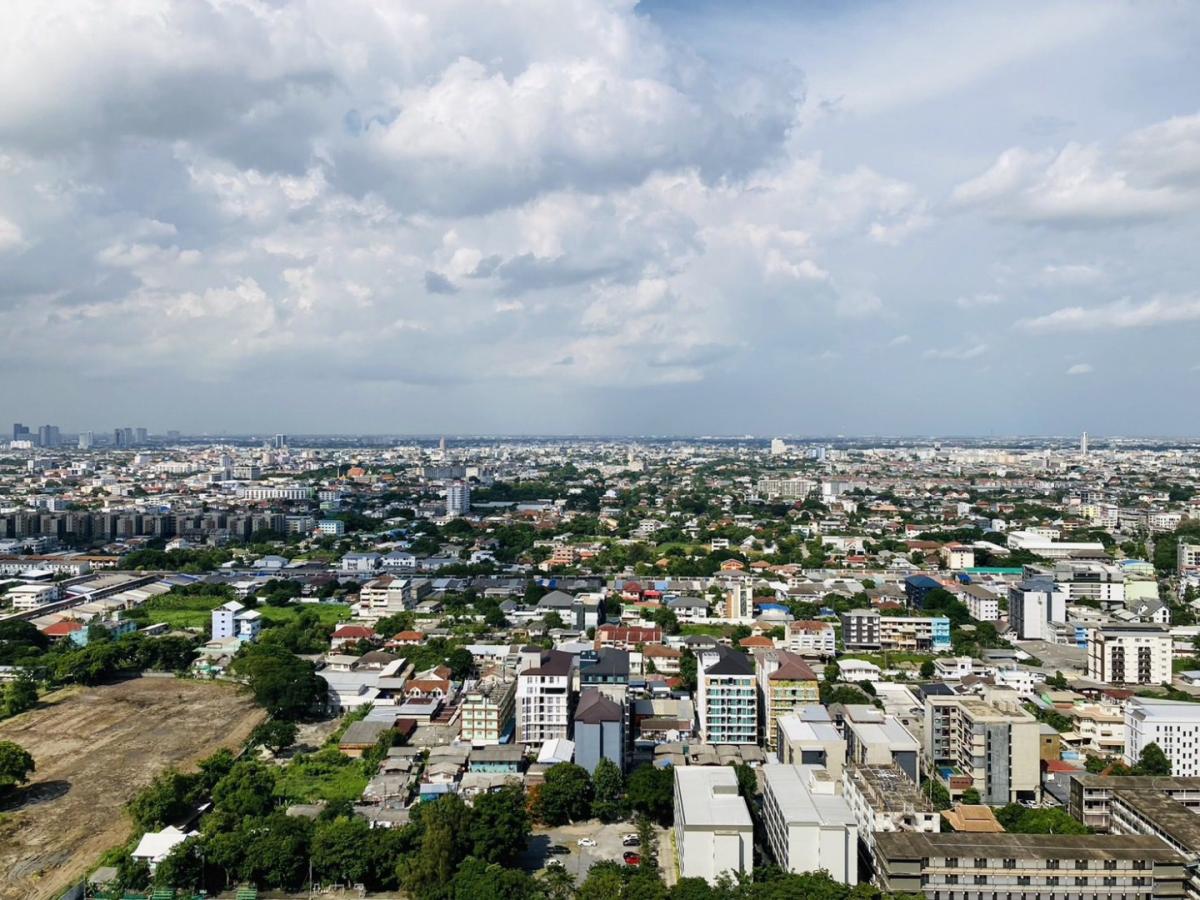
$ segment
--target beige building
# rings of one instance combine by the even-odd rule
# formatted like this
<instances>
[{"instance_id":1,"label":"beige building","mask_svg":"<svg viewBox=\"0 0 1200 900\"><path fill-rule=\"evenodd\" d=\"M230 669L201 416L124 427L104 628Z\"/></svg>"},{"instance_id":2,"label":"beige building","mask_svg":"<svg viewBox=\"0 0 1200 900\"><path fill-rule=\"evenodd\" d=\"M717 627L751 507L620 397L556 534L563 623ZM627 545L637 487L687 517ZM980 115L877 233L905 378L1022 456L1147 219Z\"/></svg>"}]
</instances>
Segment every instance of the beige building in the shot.
<instances>
[{"instance_id":1,"label":"beige building","mask_svg":"<svg viewBox=\"0 0 1200 900\"><path fill-rule=\"evenodd\" d=\"M765 650L755 653L761 720L764 726L764 734L768 750L774 751L778 745L777 723L779 718L790 713L798 707L819 703L819 685L816 675L806 661L799 656L783 650Z\"/></svg>"},{"instance_id":2,"label":"beige building","mask_svg":"<svg viewBox=\"0 0 1200 900\"><path fill-rule=\"evenodd\" d=\"M461 708L461 739L475 746L498 745L507 730L512 727L515 710L516 680L483 679L464 692Z\"/></svg>"},{"instance_id":3,"label":"beige building","mask_svg":"<svg viewBox=\"0 0 1200 900\"><path fill-rule=\"evenodd\" d=\"M1168 630L1158 625L1104 625L1093 630L1088 643L1088 678L1107 684L1146 684L1150 685L1169 684L1173 678L1172 665L1172 640Z\"/></svg>"},{"instance_id":4,"label":"beige building","mask_svg":"<svg viewBox=\"0 0 1200 900\"><path fill-rule=\"evenodd\" d=\"M925 699L924 755L955 797L972 786L978 791L982 802L989 805L1002 805L1023 800L1036 800L1040 794L1039 722L1016 702L990 701L968 696L932 696Z\"/></svg>"}]
</instances>

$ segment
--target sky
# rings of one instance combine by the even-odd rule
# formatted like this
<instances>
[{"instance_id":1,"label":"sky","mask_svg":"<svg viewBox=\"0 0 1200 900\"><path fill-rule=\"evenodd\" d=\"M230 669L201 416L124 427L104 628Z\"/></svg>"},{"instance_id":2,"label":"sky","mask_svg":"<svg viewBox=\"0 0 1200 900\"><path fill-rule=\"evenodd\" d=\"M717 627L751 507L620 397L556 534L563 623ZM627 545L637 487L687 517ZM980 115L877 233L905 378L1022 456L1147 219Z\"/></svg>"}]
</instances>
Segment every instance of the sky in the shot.
<instances>
[{"instance_id":1,"label":"sky","mask_svg":"<svg viewBox=\"0 0 1200 900\"><path fill-rule=\"evenodd\" d=\"M767 2L763 0L338 0L9 0L0 7L0 419L97 431L114 427L307 433L1022 434L1199 435L1200 319L1200 7L1186 2Z\"/></svg>"}]
</instances>

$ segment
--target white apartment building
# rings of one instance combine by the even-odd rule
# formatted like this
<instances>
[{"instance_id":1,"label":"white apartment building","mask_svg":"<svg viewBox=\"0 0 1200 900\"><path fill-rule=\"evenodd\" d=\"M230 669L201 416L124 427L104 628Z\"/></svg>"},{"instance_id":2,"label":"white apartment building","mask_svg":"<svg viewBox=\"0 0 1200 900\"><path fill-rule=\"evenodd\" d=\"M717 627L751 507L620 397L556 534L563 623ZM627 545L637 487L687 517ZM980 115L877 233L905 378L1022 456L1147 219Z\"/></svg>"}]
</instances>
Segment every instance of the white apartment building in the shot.
<instances>
[{"instance_id":1,"label":"white apartment building","mask_svg":"<svg viewBox=\"0 0 1200 900\"><path fill-rule=\"evenodd\" d=\"M788 649L797 654L825 659L834 657L836 653L836 631L830 622L799 620L787 623Z\"/></svg>"},{"instance_id":2,"label":"white apartment building","mask_svg":"<svg viewBox=\"0 0 1200 900\"><path fill-rule=\"evenodd\" d=\"M978 621L996 622L1000 617L999 597L994 593L978 585L965 585L958 594L959 599L968 607L971 617Z\"/></svg>"},{"instance_id":3,"label":"white apartment building","mask_svg":"<svg viewBox=\"0 0 1200 900\"><path fill-rule=\"evenodd\" d=\"M754 669L747 655L722 645L718 645L713 649L700 651L697 660L697 687L696 698L701 737L708 744L756 744L758 740L758 704Z\"/></svg>"},{"instance_id":4,"label":"white apartment building","mask_svg":"<svg viewBox=\"0 0 1200 900\"><path fill-rule=\"evenodd\" d=\"M216 641L229 638L236 638L242 642L253 642L261 632L262 616L257 610L248 609L236 601L229 601L211 612L211 640Z\"/></svg>"},{"instance_id":5,"label":"white apartment building","mask_svg":"<svg viewBox=\"0 0 1200 900\"><path fill-rule=\"evenodd\" d=\"M457 517L469 514L471 506L471 488L466 482L454 482L447 485L446 502L446 516Z\"/></svg>"},{"instance_id":6,"label":"white apartment building","mask_svg":"<svg viewBox=\"0 0 1200 900\"><path fill-rule=\"evenodd\" d=\"M322 519L317 524L317 528L322 535L327 536L342 536L345 532L345 524L342 520L332 519Z\"/></svg>"},{"instance_id":7,"label":"white apartment building","mask_svg":"<svg viewBox=\"0 0 1200 900\"><path fill-rule=\"evenodd\" d=\"M1178 543L1177 572L1181 575L1200 575L1200 544L1189 543L1181 538Z\"/></svg>"},{"instance_id":8,"label":"white apartment building","mask_svg":"<svg viewBox=\"0 0 1200 900\"><path fill-rule=\"evenodd\" d=\"M927 795L895 765L881 766L848 766L842 777L842 794L854 817L859 837L875 867L875 834L882 832L940 833L941 816L933 807Z\"/></svg>"},{"instance_id":9,"label":"white apartment building","mask_svg":"<svg viewBox=\"0 0 1200 900\"><path fill-rule=\"evenodd\" d=\"M1054 641L1053 623L1064 623L1066 619L1066 594L1051 579L1031 579L1012 585L1009 589L1009 617L1010 627L1019 640L1039 640Z\"/></svg>"},{"instance_id":10,"label":"white apartment building","mask_svg":"<svg viewBox=\"0 0 1200 900\"><path fill-rule=\"evenodd\" d=\"M785 871L795 873L825 870L839 883L853 885L858 882L858 827L854 815L845 799L840 794L840 784L824 767L775 764L762 766L763 796L763 821L767 842L778 865Z\"/></svg>"},{"instance_id":11,"label":"white apartment building","mask_svg":"<svg viewBox=\"0 0 1200 900\"><path fill-rule=\"evenodd\" d=\"M274 487L241 487L238 492L240 498L246 500L310 500L313 495L313 489L309 487L289 486L290 487L276 486Z\"/></svg>"},{"instance_id":12,"label":"white apartment building","mask_svg":"<svg viewBox=\"0 0 1200 900\"><path fill-rule=\"evenodd\" d=\"M392 576L382 576L368 582L361 587L355 613L362 618L372 619L384 617L411 608L414 604L414 599L411 580L405 578Z\"/></svg>"},{"instance_id":13,"label":"white apartment building","mask_svg":"<svg viewBox=\"0 0 1200 900\"><path fill-rule=\"evenodd\" d=\"M805 500L814 490L817 486L816 482L809 479L799 478L761 478L756 485L756 493L760 498L776 500L797 501Z\"/></svg>"},{"instance_id":14,"label":"white apartment building","mask_svg":"<svg viewBox=\"0 0 1200 900\"><path fill-rule=\"evenodd\" d=\"M1069 603L1084 599L1099 601L1105 607L1122 605L1125 601L1125 575L1118 567L1108 564L1096 562L1063 562L1056 565L1053 572L1053 577L1060 591L1065 592Z\"/></svg>"},{"instance_id":15,"label":"white apartment building","mask_svg":"<svg viewBox=\"0 0 1200 900\"><path fill-rule=\"evenodd\" d=\"M714 886L722 874L735 875L753 870L753 824L745 802L738 793L737 778L731 766L681 766L674 768L675 783L674 802L675 833L680 878L701 877Z\"/></svg>"},{"instance_id":16,"label":"white apartment building","mask_svg":"<svg viewBox=\"0 0 1200 900\"><path fill-rule=\"evenodd\" d=\"M31 611L45 605L61 599L61 591L58 584L23 584L9 589L4 596L12 605L13 611Z\"/></svg>"},{"instance_id":17,"label":"white apartment building","mask_svg":"<svg viewBox=\"0 0 1200 900\"><path fill-rule=\"evenodd\" d=\"M1200 704L1185 702L1133 697L1125 705L1125 737L1124 760L1129 765L1136 764L1146 746L1151 743L1157 744L1171 762L1171 775L1177 777L1200 777Z\"/></svg>"},{"instance_id":18,"label":"white apartment building","mask_svg":"<svg viewBox=\"0 0 1200 900\"><path fill-rule=\"evenodd\" d=\"M469 686L464 693L461 708L461 720L460 739L475 746L497 745L511 726L515 711L516 681L488 678Z\"/></svg>"},{"instance_id":19,"label":"white apartment building","mask_svg":"<svg viewBox=\"0 0 1200 900\"><path fill-rule=\"evenodd\" d=\"M549 740L568 739L569 721L570 686L574 658L568 653L552 650L541 652L538 663L520 672L517 679L516 700L516 714L517 718L516 741L523 744L541 744Z\"/></svg>"},{"instance_id":20,"label":"white apartment building","mask_svg":"<svg viewBox=\"0 0 1200 900\"><path fill-rule=\"evenodd\" d=\"M1088 678L1110 684L1145 684L1156 685L1172 682L1172 641L1169 631L1160 625L1103 625L1092 631L1088 643Z\"/></svg>"}]
</instances>

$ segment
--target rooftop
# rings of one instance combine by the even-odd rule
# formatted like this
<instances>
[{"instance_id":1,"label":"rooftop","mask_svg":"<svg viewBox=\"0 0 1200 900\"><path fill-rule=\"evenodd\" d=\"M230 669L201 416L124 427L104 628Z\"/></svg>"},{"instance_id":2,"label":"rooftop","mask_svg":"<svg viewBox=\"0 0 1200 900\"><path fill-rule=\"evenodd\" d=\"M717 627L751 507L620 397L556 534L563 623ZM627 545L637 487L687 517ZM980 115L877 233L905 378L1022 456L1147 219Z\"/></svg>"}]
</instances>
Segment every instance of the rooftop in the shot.
<instances>
[{"instance_id":1,"label":"rooftop","mask_svg":"<svg viewBox=\"0 0 1200 900\"><path fill-rule=\"evenodd\" d=\"M738 795L736 774L730 766L690 766L675 768L676 795L682 808L676 811L685 828L733 828L740 830L751 831L753 826L745 801Z\"/></svg>"},{"instance_id":2,"label":"rooftop","mask_svg":"<svg viewBox=\"0 0 1200 900\"><path fill-rule=\"evenodd\" d=\"M1072 835L952 833L878 832L875 836L877 852L884 859L928 859L932 857L1048 859L1052 858L1094 860L1118 859L1149 860L1156 863L1183 865L1185 860L1156 837L1137 835Z\"/></svg>"}]
</instances>

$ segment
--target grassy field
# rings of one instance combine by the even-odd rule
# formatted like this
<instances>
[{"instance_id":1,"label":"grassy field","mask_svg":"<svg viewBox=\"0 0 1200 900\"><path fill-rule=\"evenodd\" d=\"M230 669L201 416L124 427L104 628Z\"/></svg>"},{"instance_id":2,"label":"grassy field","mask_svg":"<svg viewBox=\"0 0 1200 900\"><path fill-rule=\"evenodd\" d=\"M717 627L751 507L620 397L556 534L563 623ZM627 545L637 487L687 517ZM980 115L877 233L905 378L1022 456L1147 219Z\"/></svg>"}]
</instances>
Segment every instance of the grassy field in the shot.
<instances>
[{"instance_id":1,"label":"grassy field","mask_svg":"<svg viewBox=\"0 0 1200 900\"><path fill-rule=\"evenodd\" d=\"M5 801L0 829L0 900L49 900L60 896L106 851L131 839L132 823L122 810L125 804L159 772L168 767L186 769L220 747L238 748L265 716L246 691L230 684L144 677L99 687L73 688L46 695L39 707L0 723L0 740L13 740L31 753L37 766L30 783Z\"/></svg>"},{"instance_id":2,"label":"grassy field","mask_svg":"<svg viewBox=\"0 0 1200 900\"><path fill-rule=\"evenodd\" d=\"M228 600L222 596L194 596L164 595L150 600L141 608L146 611L145 624L165 623L174 628L193 628L207 631L211 623L211 611ZM337 603L308 603L278 607L262 604L256 608L267 623L284 624L296 618L303 610L312 610L327 625L350 619L349 605Z\"/></svg>"},{"instance_id":3,"label":"grassy field","mask_svg":"<svg viewBox=\"0 0 1200 900\"><path fill-rule=\"evenodd\" d=\"M360 797L368 781L363 762L343 755L336 747L325 747L315 753L299 756L282 769L275 790L276 795L291 803L312 803L318 801L334 802L346 800L352 801Z\"/></svg>"},{"instance_id":4,"label":"grassy field","mask_svg":"<svg viewBox=\"0 0 1200 900\"><path fill-rule=\"evenodd\" d=\"M684 635L704 635L719 638L726 636L733 631L733 626L718 624L688 623L681 623L680 628L680 633Z\"/></svg>"}]
</instances>

